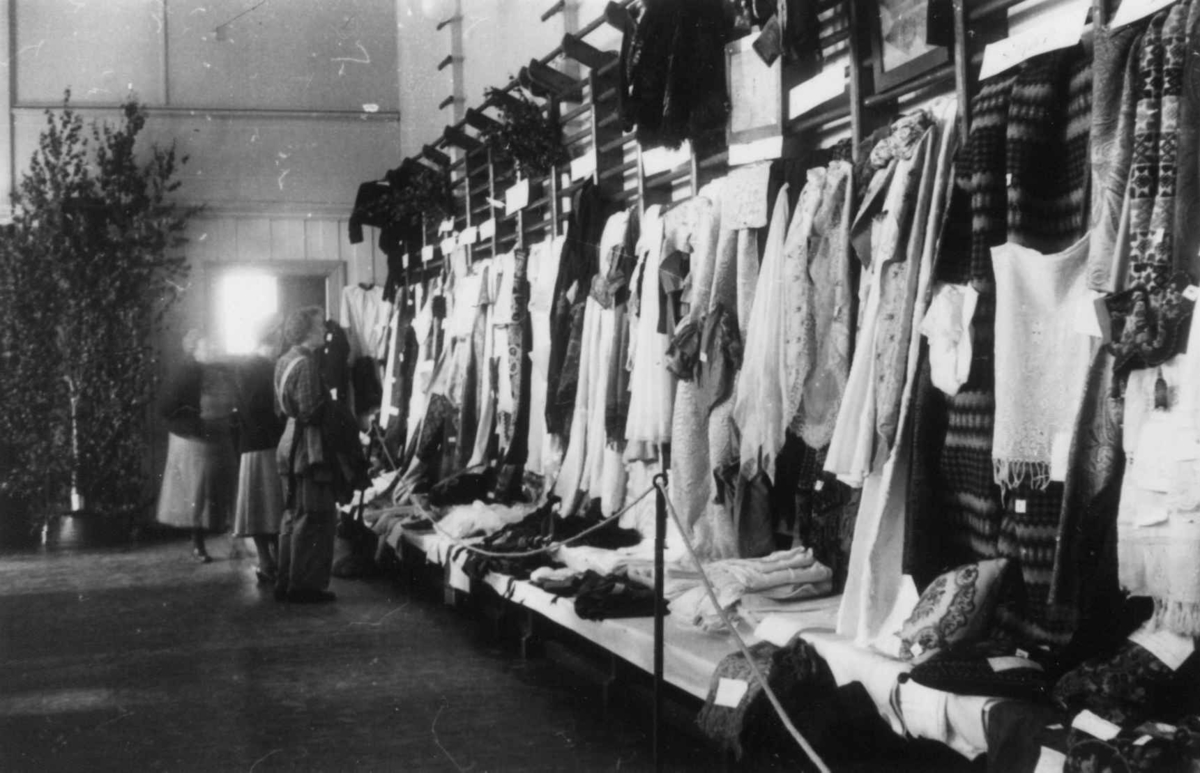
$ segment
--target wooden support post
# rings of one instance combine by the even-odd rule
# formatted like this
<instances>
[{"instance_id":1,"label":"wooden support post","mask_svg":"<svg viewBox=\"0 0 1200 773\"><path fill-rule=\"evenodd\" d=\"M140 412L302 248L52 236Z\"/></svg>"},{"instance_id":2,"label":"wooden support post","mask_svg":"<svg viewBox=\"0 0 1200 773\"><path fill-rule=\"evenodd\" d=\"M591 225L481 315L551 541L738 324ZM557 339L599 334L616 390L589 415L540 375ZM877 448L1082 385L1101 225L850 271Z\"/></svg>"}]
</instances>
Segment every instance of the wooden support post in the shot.
<instances>
[{"instance_id":1,"label":"wooden support post","mask_svg":"<svg viewBox=\"0 0 1200 773\"><path fill-rule=\"evenodd\" d=\"M656 492L656 515L654 557L655 612L654 619L654 690L653 713L653 754L656 771L663 768L662 738L664 661L664 615L662 609L662 602L664 595L664 559L666 532L667 508L664 491L667 484L667 477L664 471L655 476Z\"/></svg>"},{"instance_id":2,"label":"wooden support post","mask_svg":"<svg viewBox=\"0 0 1200 773\"><path fill-rule=\"evenodd\" d=\"M852 156L855 162L859 161L860 147L865 135L864 98L869 89L864 82L867 76L863 55L866 49L864 38L867 28L864 22L861 0L845 0L850 30L848 41L849 55L849 91Z\"/></svg>"},{"instance_id":3,"label":"wooden support post","mask_svg":"<svg viewBox=\"0 0 1200 773\"><path fill-rule=\"evenodd\" d=\"M970 131L970 57L971 51L965 5L965 0L953 0L954 52L955 83L961 134L961 142L965 143Z\"/></svg>"}]
</instances>

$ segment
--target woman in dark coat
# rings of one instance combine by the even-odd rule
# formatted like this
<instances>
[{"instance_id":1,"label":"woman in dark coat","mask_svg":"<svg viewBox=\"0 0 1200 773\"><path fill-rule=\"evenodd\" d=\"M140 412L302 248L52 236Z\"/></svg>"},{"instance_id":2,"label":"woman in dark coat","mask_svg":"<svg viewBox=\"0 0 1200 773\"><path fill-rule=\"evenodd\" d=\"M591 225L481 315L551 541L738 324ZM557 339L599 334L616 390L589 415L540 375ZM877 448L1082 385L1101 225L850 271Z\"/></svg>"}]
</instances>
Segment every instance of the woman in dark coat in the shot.
<instances>
[{"instance_id":1,"label":"woman in dark coat","mask_svg":"<svg viewBox=\"0 0 1200 773\"><path fill-rule=\"evenodd\" d=\"M326 451L327 445L322 434L322 419L330 401L329 391L323 382L319 359L325 336L324 313L318 306L293 311L284 325L284 342L287 350L277 363L274 372L274 383L280 409L287 419L286 428L278 445L277 462L284 486L286 504L279 535L278 572L275 587L275 599L297 602L331 602L336 598L328 588L331 575L337 516L333 460Z\"/></svg>"},{"instance_id":2,"label":"woman in dark coat","mask_svg":"<svg viewBox=\"0 0 1200 773\"><path fill-rule=\"evenodd\" d=\"M185 358L168 382L160 397L159 408L169 432L167 459L163 475L156 518L162 524L191 531L193 539L193 557L202 564L212 561L205 547L205 532L220 531L225 527L225 514L218 488L220 484L220 462L216 446L210 439L210 432L202 413L202 396L205 374L203 362L207 359L207 344L199 330L189 330L183 341Z\"/></svg>"}]
</instances>

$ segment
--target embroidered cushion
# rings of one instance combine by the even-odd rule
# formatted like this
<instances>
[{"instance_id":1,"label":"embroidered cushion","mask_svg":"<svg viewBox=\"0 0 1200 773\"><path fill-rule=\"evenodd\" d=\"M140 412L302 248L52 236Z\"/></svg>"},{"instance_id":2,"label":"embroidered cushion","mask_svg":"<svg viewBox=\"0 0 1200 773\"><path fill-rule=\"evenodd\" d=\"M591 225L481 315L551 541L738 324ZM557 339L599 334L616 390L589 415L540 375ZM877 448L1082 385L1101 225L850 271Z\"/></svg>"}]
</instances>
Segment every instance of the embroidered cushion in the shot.
<instances>
[{"instance_id":1,"label":"embroidered cushion","mask_svg":"<svg viewBox=\"0 0 1200 773\"><path fill-rule=\"evenodd\" d=\"M979 640L986 631L1001 588L1001 581L1009 560L1000 558L960 566L939 576L925 589L912 613L900 629L901 657L909 659L956 644Z\"/></svg>"}]
</instances>

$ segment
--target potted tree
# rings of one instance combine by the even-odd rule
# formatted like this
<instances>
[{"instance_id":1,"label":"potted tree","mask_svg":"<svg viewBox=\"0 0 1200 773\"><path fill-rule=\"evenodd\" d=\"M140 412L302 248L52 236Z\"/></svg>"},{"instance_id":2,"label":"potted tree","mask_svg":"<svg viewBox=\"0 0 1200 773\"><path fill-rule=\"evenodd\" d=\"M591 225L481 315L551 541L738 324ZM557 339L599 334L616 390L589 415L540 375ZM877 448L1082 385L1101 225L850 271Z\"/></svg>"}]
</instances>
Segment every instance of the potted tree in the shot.
<instances>
[{"instance_id":1,"label":"potted tree","mask_svg":"<svg viewBox=\"0 0 1200 773\"><path fill-rule=\"evenodd\" d=\"M124 524L154 499L147 461L149 408L156 388L156 356L153 341L168 309L179 299L189 266L181 251L186 223L195 210L175 204L170 196L180 185L176 174L187 158L177 156L175 147L141 146L138 140L147 120L145 110L132 98L122 105L117 122L85 121L70 107L68 90L61 110L46 110L46 124L27 170L12 197L13 219L0 235L0 445L0 518L19 521L32 530L53 525L57 516L121 516Z\"/></svg>"}]
</instances>

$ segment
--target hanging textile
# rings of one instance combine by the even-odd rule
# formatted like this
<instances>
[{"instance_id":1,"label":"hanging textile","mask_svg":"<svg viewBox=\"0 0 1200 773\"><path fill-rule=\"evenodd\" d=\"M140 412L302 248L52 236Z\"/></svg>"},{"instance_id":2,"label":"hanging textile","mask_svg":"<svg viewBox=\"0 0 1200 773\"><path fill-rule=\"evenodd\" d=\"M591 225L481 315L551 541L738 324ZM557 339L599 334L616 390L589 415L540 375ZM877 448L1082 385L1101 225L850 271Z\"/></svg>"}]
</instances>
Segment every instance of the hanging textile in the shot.
<instances>
[{"instance_id":1,"label":"hanging textile","mask_svg":"<svg viewBox=\"0 0 1200 773\"><path fill-rule=\"evenodd\" d=\"M532 339L530 350L531 369L529 383L530 416L527 443L528 454L526 465L527 472L545 477L553 465L549 464L546 410L551 340L550 316L554 303L553 292L565 239L556 236L553 240L533 245L530 250L527 273L530 286L529 311Z\"/></svg>"},{"instance_id":2,"label":"hanging textile","mask_svg":"<svg viewBox=\"0 0 1200 773\"><path fill-rule=\"evenodd\" d=\"M1184 266L1177 264L1174 248L1175 187L1177 176L1180 101L1186 48L1186 24L1191 3L1186 0L1155 16L1143 37L1139 65L1141 79L1130 180L1130 257L1126 289L1106 299L1112 322L1114 365L1119 384L1132 369L1156 366L1186 347L1186 330L1193 303L1182 294L1190 282Z\"/></svg>"},{"instance_id":3,"label":"hanging textile","mask_svg":"<svg viewBox=\"0 0 1200 773\"><path fill-rule=\"evenodd\" d=\"M1007 491L1024 484L1043 491L1050 483L1053 452L1058 445L1066 451L1077 414L1089 361L1088 340L1075 330L1075 315L1086 300L1085 289L1088 240L1082 240L1061 253L1050 255L1009 243L992 248L996 285L996 339L995 348L996 390L995 434L992 448L996 482Z\"/></svg>"},{"instance_id":4,"label":"hanging textile","mask_svg":"<svg viewBox=\"0 0 1200 773\"><path fill-rule=\"evenodd\" d=\"M574 195L563 249L554 286L550 330L551 341L549 357L546 412L547 432L564 436L569 434L579 381L579 351L588 288L597 269L599 243L611 208L592 181L587 180Z\"/></svg>"},{"instance_id":5,"label":"hanging textile","mask_svg":"<svg viewBox=\"0 0 1200 773\"><path fill-rule=\"evenodd\" d=\"M1188 637L1200 636L1200 352L1194 348L1169 360L1156 369L1131 372L1125 394L1123 445L1127 459L1118 517L1118 557L1120 586L1131 595L1152 597L1155 607L1151 624ZM1200 335L1194 316L1191 333Z\"/></svg>"},{"instance_id":6,"label":"hanging textile","mask_svg":"<svg viewBox=\"0 0 1200 773\"><path fill-rule=\"evenodd\" d=\"M626 440L625 459L651 461L658 458L660 446L670 442L675 382L675 377L666 367L666 354L669 344L667 336L659 332L660 290L659 268L662 261L665 226L660 207L656 205L646 211L637 248L639 261L632 278L632 291L638 300L637 305L631 308L631 334L629 355L630 385L630 402L625 434Z\"/></svg>"},{"instance_id":7,"label":"hanging textile","mask_svg":"<svg viewBox=\"0 0 1200 773\"><path fill-rule=\"evenodd\" d=\"M790 398L791 430L813 448L824 448L831 438L850 367L854 306L849 237L850 219L853 213L852 166L843 160L830 163L824 175L823 196L819 198L808 238L793 242L794 253L789 252L789 259L798 263L792 269L795 304L795 312L788 315L789 342L788 353L795 361L789 367L800 379L790 379L792 392Z\"/></svg>"},{"instance_id":8,"label":"hanging textile","mask_svg":"<svg viewBox=\"0 0 1200 773\"><path fill-rule=\"evenodd\" d=\"M604 308L591 290L592 281L589 277L587 290L583 294L584 312L578 346L578 388L566 451L555 486L555 494L563 501L563 514L573 513L584 504L599 471L603 471L605 431L604 413L606 400L608 361L612 354L613 335L611 315L603 315ZM615 249L622 245L629 216L627 212L621 210L607 219L599 245L599 254L604 261L603 268L599 264L591 276L604 276Z\"/></svg>"},{"instance_id":9,"label":"hanging textile","mask_svg":"<svg viewBox=\"0 0 1200 773\"><path fill-rule=\"evenodd\" d=\"M874 177L889 181L880 212L870 218L869 257L860 292L861 315L856 339L858 348L853 360L824 468L857 489L888 453L890 442L880 442L881 407L887 407L888 435L894 434L894 415L905 370L886 372L884 366L900 367L906 359L911 329L912 304L915 299L917 272L914 268L924 245L924 219L927 214L933 173L930 145L934 138L926 128L930 119L923 113L899 120L896 134L881 141L892 158ZM909 241L915 226L918 238ZM896 357L899 350L904 349L905 358ZM911 130L921 126L920 133Z\"/></svg>"},{"instance_id":10,"label":"hanging textile","mask_svg":"<svg viewBox=\"0 0 1200 773\"><path fill-rule=\"evenodd\" d=\"M680 379L676 391L672 424L672 454L669 484L672 504L684 523L693 532L688 536L702 560L710 557L712 547L703 528L695 529L695 524L719 517L713 502L712 480L708 441L708 410L699 384L697 371L700 364L700 335L709 307L715 268L717 232L720 222L720 180L707 186L687 205L692 211L693 227L686 241L690 254L691 289L683 295L686 311L676 330L668 351L668 365Z\"/></svg>"},{"instance_id":11,"label":"hanging textile","mask_svg":"<svg viewBox=\"0 0 1200 773\"><path fill-rule=\"evenodd\" d=\"M912 229L924 235L919 252L910 256L917 279L910 314L908 349L897 416L897 436L884 462L864 478L846 574L845 588L838 614L837 631L863 644L877 640L903 593L902 566L908 529L904 516L915 425L913 414L920 405L914 401L921 337L912 333L917 322L924 317L931 292L935 257L947 210L949 190L953 182L953 159L958 146L956 101L947 98L930 109L933 123L922 143L928 146L914 216L919 215Z\"/></svg>"}]
</instances>

